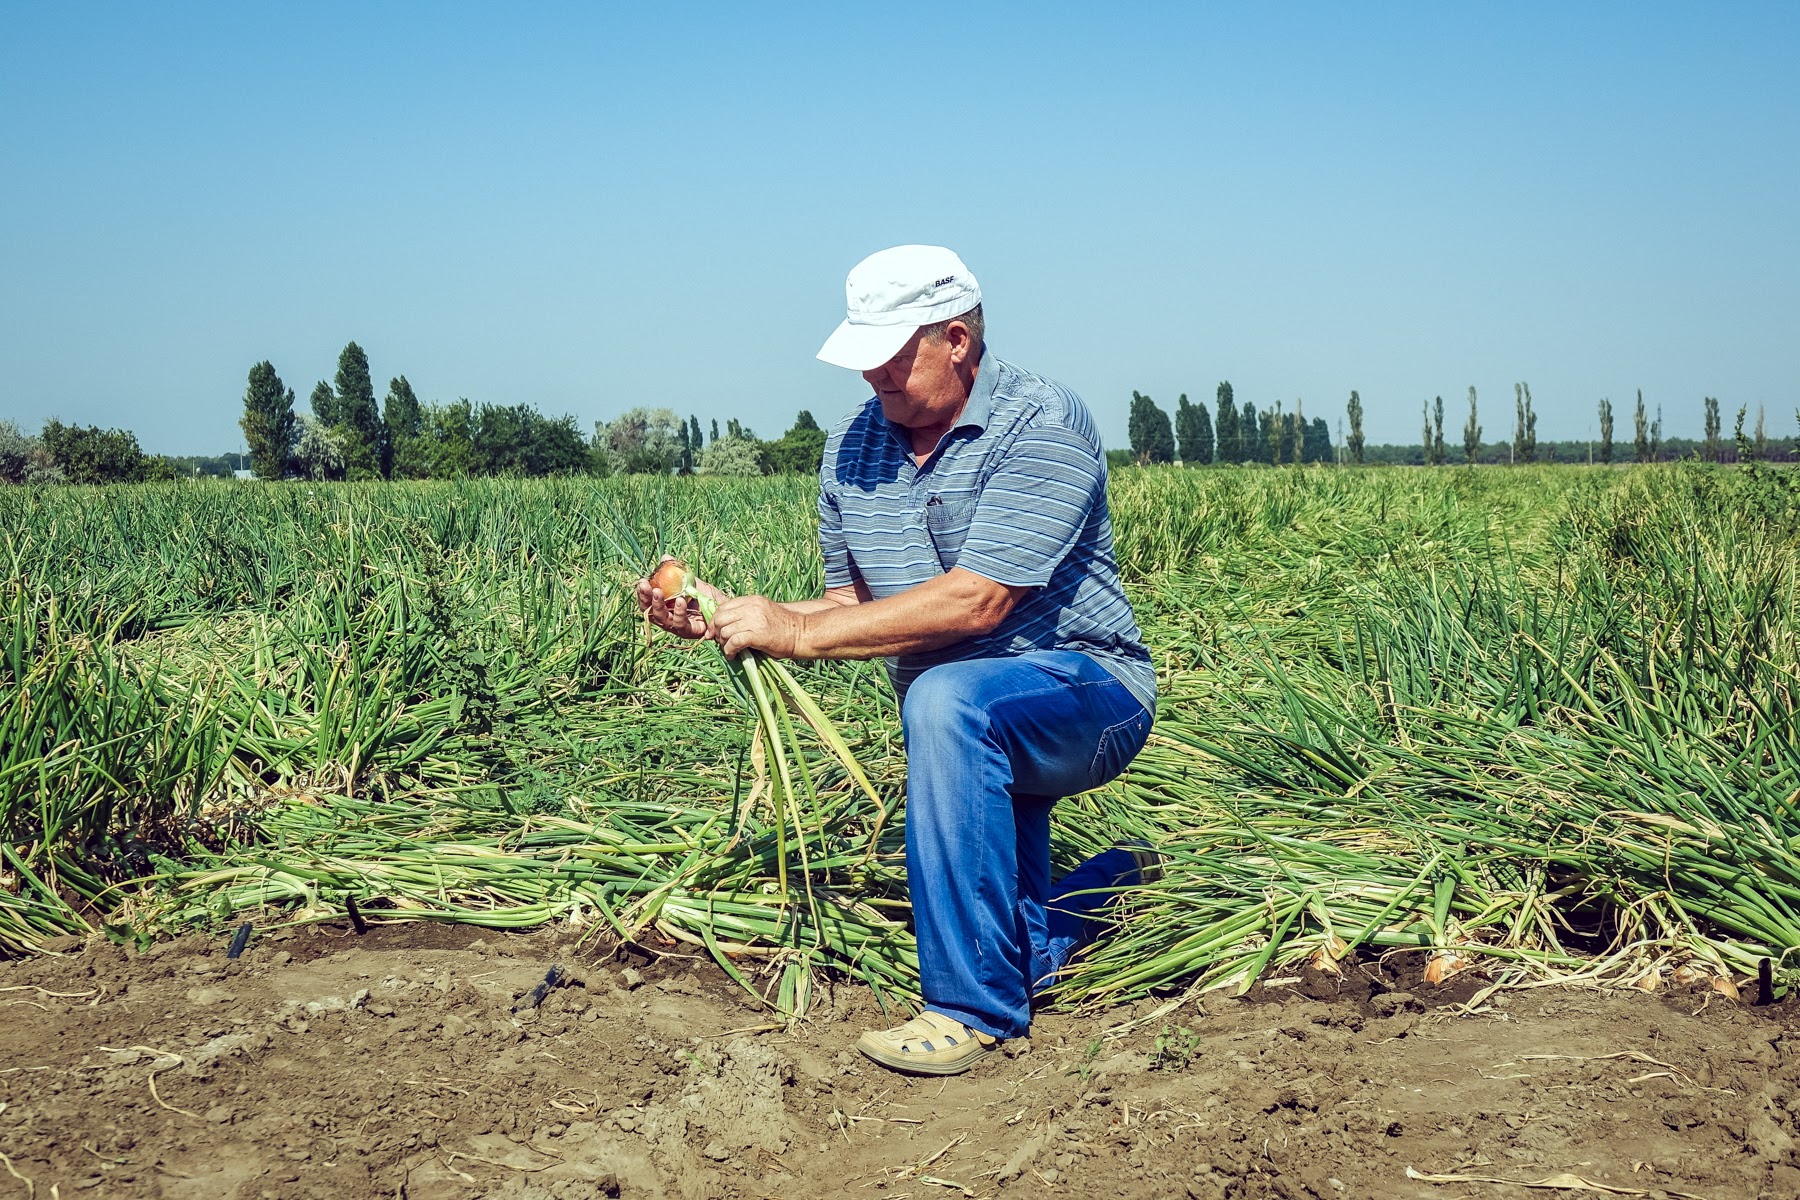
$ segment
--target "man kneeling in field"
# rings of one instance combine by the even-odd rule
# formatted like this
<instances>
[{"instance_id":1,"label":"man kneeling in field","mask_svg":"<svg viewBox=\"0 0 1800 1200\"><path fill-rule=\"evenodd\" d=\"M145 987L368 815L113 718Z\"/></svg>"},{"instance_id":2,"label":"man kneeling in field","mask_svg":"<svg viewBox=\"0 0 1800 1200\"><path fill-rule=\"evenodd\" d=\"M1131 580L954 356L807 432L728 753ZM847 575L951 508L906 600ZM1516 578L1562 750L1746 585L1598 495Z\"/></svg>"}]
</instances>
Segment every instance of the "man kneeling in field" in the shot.
<instances>
[{"instance_id":1,"label":"man kneeling in field","mask_svg":"<svg viewBox=\"0 0 1800 1200\"><path fill-rule=\"evenodd\" d=\"M1156 680L1114 563L1102 445L1087 407L1072 391L986 352L979 285L958 256L941 247L901 246L869 256L848 274L848 314L817 357L859 372L876 393L832 430L820 473L819 516L826 589L821 599L781 604L757 595L720 599L710 629L695 605L639 582L638 599L657 626L686 637L714 637L731 656L747 649L790 659L886 659L901 706L907 758L906 859L925 1010L895 1029L863 1033L858 1049L897 1071L960 1074L1004 1040L1028 1032L1032 999L1097 929L1106 889L1146 882L1161 859L1148 847L1120 845L1089 860L1051 887L1049 811L1058 798L1097 787L1119 774L1142 747L1153 722Z\"/></svg>"}]
</instances>

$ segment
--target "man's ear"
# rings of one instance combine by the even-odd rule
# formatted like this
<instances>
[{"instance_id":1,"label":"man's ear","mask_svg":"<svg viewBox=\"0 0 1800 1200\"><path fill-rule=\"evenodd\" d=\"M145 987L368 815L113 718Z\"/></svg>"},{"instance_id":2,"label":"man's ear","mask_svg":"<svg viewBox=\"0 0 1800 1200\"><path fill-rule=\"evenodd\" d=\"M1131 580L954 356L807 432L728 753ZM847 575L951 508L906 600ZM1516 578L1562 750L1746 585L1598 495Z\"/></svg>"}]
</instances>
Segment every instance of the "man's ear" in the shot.
<instances>
[{"instance_id":1,"label":"man's ear","mask_svg":"<svg viewBox=\"0 0 1800 1200\"><path fill-rule=\"evenodd\" d=\"M973 350L973 342L972 333L968 326L958 320L953 320L946 326L944 335L950 346L952 363L959 365L969 360Z\"/></svg>"}]
</instances>

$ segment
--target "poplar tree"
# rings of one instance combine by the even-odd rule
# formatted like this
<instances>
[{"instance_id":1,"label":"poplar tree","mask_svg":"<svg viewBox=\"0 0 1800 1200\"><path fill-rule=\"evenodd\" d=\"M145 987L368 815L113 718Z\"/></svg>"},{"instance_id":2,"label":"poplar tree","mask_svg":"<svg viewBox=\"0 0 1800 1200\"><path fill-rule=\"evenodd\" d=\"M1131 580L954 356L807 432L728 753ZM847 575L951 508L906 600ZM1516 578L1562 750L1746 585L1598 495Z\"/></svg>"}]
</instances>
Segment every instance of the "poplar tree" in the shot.
<instances>
[{"instance_id":1,"label":"poplar tree","mask_svg":"<svg viewBox=\"0 0 1800 1200\"><path fill-rule=\"evenodd\" d=\"M1215 435L1206 406L1189 402L1185 394L1180 394L1175 421L1180 458L1186 465L1210 465L1213 459Z\"/></svg>"},{"instance_id":2,"label":"poplar tree","mask_svg":"<svg viewBox=\"0 0 1800 1200\"><path fill-rule=\"evenodd\" d=\"M1713 397L1704 397L1704 456L1707 461L1720 462L1720 432L1721 426L1718 400Z\"/></svg>"},{"instance_id":3,"label":"poplar tree","mask_svg":"<svg viewBox=\"0 0 1800 1200\"><path fill-rule=\"evenodd\" d=\"M1156 406L1151 398L1133 390L1129 422L1129 434L1132 453L1139 464L1171 463L1175 456L1175 440L1168 414Z\"/></svg>"},{"instance_id":4,"label":"poplar tree","mask_svg":"<svg viewBox=\"0 0 1800 1200\"><path fill-rule=\"evenodd\" d=\"M1438 394L1434 401L1433 416L1432 465L1444 465L1447 460L1446 447L1444 436L1444 405L1442 397Z\"/></svg>"},{"instance_id":5,"label":"poplar tree","mask_svg":"<svg viewBox=\"0 0 1800 1200\"><path fill-rule=\"evenodd\" d=\"M335 426L340 422L338 400L329 383L322 380L315 385L309 400L314 422L325 427Z\"/></svg>"},{"instance_id":6,"label":"poplar tree","mask_svg":"<svg viewBox=\"0 0 1800 1200\"><path fill-rule=\"evenodd\" d=\"M1536 446L1535 419L1528 383L1515 383L1516 420L1512 448L1514 462L1532 463L1535 459Z\"/></svg>"},{"instance_id":7,"label":"poplar tree","mask_svg":"<svg viewBox=\"0 0 1800 1200\"><path fill-rule=\"evenodd\" d=\"M1239 410L1240 449L1238 461L1244 463L1262 461L1264 457L1262 430L1259 415L1253 402L1247 400Z\"/></svg>"},{"instance_id":8,"label":"poplar tree","mask_svg":"<svg viewBox=\"0 0 1800 1200\"><path fill-rule=\"evenodd\" d=\"M701 426L696 415L690 415L689 422L689 444L695 454L699 454L704 444Z\"/></svg>"},{"instance_id":9,"label":"poplar tree","mask_svg":"<svg viewBox=\"0 0 1800 1200\"><path fill-rule=\"evenodd\" d=\"M1613 453L1613 412L1609 397L1599 400L1600 462L1611 464Z\"/></svg>"},{"instance_id":10,"label":"poplar tree","mask_svg":"<svg viewBox=\"0 0 1800 1200\"><path fill-rule=\"evenodd\" d=\"M1754 456L1757 460L1767 459L1768 443L1766 436L1764 406L1759 402L1754 430L1753 450Z\"/></svg>"},{"instance_id":11,"label":"poplar tree","mask_svg":"<svg viewBox=\"0 0 1800 1200\"><path fill-rule=\"evenodd\" d=\"M1469 394L1469 416L1464 429L1464 447L1466 464L1473 466L1479 455L1482 433L1482 428L1478 420L1476 388L1471 385L1468 390Z\"/></svg>"},{"instance_id":12,"label":"poplar tree","mask_svg":"<svg viewBox=\"0 0 1800 1200\"><path fill-rule=\"evenodd\" d=\"M1636 395L1636 406L1634 418L1634 435L1636 461L1641 464L1649 462L1651 457L1648 421L1641 390L1638 388Z\"/></svg>"},{"instance_id":13,"label":"poplar tree","mask_svg":"<svg viewBox=\"0 0 1800 1200\"><path fill-rule=\"evenodd\" d=\"M240 422L251 455L252 469L260 479L282 480L287 474L297 433L293 390L286 388L270 362L266 360L250 368L244 402L244 412Z\"/></svg>"},{"instance_id":14,"label":"poplar tree","mask_svg":"<svg viewBox=\"0 0 1800 1200\"><path fill-rule=\"evenodd\" d=\"M1305 460L1312 462L1331 462L1336 459L1329 426L1323 417L1315 417L1306 427L1304 434Z\"/></svg>"},{"instance_id":15,"label":"poplar tree","mask_svg":"<svg viewBox=\"0 0 1800 1200\"><path fill-rule=\"evenodd\" d=\"M1357 390L1352 390L1347 407L1347 413L1349 420L1349 432L1347 440L1352 462L1358 465L1363 464L1365 441L1363 427L1364 409Z\"/></svg>"},{"instance_id":16,"label":"poplar tree","mask_svg":"<svg viewBox=\"0 0 1800 1200\"><path fill-rule=\"evenodd\" d=\"M379 476L383 454L383 428L375 397L367 355L353 340L340 353L335 383L338 406L338 424L344 434L344 455L348 478Z\"/></svg>"},{"instance_id":17,"label":"poplar tree","mask_svg":"<svg viewBox=\"0 0 1800 1200\"><path fill-rule=\"evenodd\" d=\"M1537 443L1535 430L1536 420L1529 383L1521 383L1524 397L1524 423L1523 458L1528 464L1535 462Z\"/></svg>"},{"instance_id":18,"label":"poplar tree","mask_svg":"<svg viewBox=\"0 0 1800 1200\"><path fill-rule=\"evenodd\" d=\"M1238 463L1243 461L1240 415L1235 405L1233 389L1229 381L1222 381L1216 389L1216 459L1222 463Z\"/></svg>"},{"instance_id":19,"label":"poplar tree","mask_svg":"<svg viewBox=\"0 0 1800 1200\"><path fill-rule=\"evenodd\" d=\"M391 379L383 405L383 427L381 470L384 477L414 477L418 467L410 453L413 441L421 435L423 427L423 410L408 380L403 375Z\"/></svg>"},{"instance_id":20,"label":"poplar tree","mask_svg":"<svg viewBox=\"0 0 1800 1200\"><path fill-rule=\"evenodd\" d=\"M1433 437L1430 406L1429 402L1422 402L1422 461L1425 466L1434 464Z\"/></svg>"}]
</instances>

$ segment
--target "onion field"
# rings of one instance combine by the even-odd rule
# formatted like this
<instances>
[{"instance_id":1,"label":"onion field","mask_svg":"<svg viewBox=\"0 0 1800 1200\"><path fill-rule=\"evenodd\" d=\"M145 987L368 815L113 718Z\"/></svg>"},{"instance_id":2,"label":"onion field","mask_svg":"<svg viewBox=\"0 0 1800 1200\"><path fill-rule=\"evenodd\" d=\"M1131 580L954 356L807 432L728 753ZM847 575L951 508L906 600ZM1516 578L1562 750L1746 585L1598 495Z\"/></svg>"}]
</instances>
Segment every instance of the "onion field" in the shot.
<instances>
[{"instance_id":1,"label":"onion field","mask_svg":"<svg viewBox=\"0 0 1800 1200\"><path fill-rule=\"evenodd\" d=\"M724 588L798 599L819 589L810 479L633 479L346 485L182 484L0 491L0 955L101 929L121 941L309 922L436 920L518 929L558 922L599 937L706 955L777 1011L803 1014L822 971L862 979L885 1000L905 1001L917 984L902 863L904 767L894 700L879 663L802 664L791 671L822 712L775 706L797 775L764 751L753 706L715 649L648 635L629 584L666 552ZM1116 783L1057 806L1059 868L1124 837L1150 838L1172 859L1163 880L1120 897L1117 928L1057 986L1067 1006L1251 985L1257 978L1405 949L1424 953L1432 980L1470 970L1499 985L1569 980L1650 988L1705 979L1786 990L1800 962L1800 661L1794 568L1800 543L1800 477L1776 469L1684 465L1617 469L1125 469L1110 484L1119 562L1159 669L1163 701L1150 746ZM840 734L851 765L813 730Z\"/></svg>"}]
</instances>

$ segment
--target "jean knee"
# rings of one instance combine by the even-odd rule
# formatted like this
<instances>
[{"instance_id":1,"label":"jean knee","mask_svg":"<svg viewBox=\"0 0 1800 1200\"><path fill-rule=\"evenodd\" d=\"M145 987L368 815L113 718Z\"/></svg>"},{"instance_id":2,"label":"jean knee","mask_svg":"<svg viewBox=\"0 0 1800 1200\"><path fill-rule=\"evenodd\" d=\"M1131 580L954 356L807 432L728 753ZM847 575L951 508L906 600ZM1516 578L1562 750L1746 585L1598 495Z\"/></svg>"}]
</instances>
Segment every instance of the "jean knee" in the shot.
<instances>
[{"instance_id":1,"label":"jean knee","mask_svg":"<svg viewBox=\"0 0 1800 1200\"><path fill-rule=\"evenodd\" d=\"M903 729L909 741L915 738L959 738L983 735L987 725L987 712L971 701L972 681L963 677L968 673L957 669L966 664L952 663L926 670L911 683L902 706Z\"/></svg>"}]
</instances>

